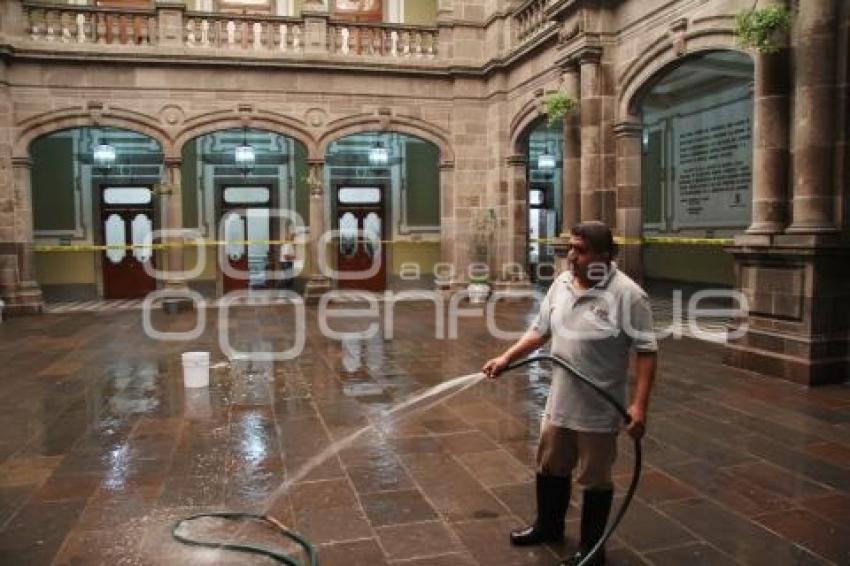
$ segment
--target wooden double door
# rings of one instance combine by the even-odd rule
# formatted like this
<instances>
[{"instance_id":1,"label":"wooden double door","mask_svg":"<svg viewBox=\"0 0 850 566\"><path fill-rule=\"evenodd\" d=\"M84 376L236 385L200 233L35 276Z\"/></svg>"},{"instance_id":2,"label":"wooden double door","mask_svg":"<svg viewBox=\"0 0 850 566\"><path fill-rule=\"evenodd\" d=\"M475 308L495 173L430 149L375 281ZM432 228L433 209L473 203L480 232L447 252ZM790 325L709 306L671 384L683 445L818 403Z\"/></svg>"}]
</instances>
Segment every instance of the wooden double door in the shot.
<instances>
[{"instance_id":1,"label":"wooden double door","mask_svg":"<svg viewBox=\"0 0 850 566\"><path fill-rule=\"evenodd\" d=\"M273 205L273 195L271 186L253 186L227 186L222 188L220 204L221 218L221 248L219 256L221 264L222 288L224 293L236 290L255 289L267 289L274 286L272 275L276 268L275 261L278 247L271 244L274 224L271 212Z\"/></svg>"},{"instance_id":2,"label":"wooden double door","mask_svg":"<svg viewBox=\"0 0 850 566\"><path fill-rule=\"evenodd\" d=\"M339 289L349 289L379 292L386 290L387 258L385 239L385 208L384 204L385 186L360 186L342 185L335 188L336 205L337 249L337 268L340 274L338 285Z\"/></svg>"},{"instance_id":3,"label":"wooden double door","mask_svg":"<svg viewBox=\"0 0 850 566\"><path fill-rule=\"evenodd\" d=\"M143 298L158 287L156 279L151 275L155 260L153 248L150 244L155 220L153 194L150 186L103 186L100 191L101 201L101 225L102 243L105 247L101 256L103 295L105 299L134 299Z\"/></svg>"}]
</instances>

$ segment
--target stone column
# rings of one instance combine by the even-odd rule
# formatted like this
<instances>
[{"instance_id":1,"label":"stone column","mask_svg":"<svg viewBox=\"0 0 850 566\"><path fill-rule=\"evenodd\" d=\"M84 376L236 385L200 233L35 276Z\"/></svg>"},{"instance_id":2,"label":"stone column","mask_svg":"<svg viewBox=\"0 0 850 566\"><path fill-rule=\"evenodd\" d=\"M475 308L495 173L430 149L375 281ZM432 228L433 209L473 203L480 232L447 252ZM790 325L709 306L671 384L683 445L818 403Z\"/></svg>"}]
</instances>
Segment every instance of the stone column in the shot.
<instances>
[{"instance_id":1,"label":"stone column","mask_svg":"<svg viewBox=\"0 0 850 566\"><path fill-rule=\"evenodd\" d=\"M786 227L788 220L788 173L790 66L787 46L783 46L779 52L771 54L756 54L755 59L755 69L753 143L753 190L752 225L747 229L747 234L767 235L781 233ZM780 5L785 2L773 2Z\"/></svg>"},{"instance_id":2,"label":"stone column","mask_svg":"<svg viewBox=\"0 0 850 566\"><path fill-rule=\"evenodd\" d=\"M840 146L837 130L840 119L837 113L837 0L813 0L800 3L795 25L794 58L794 97L792 174L793 178L792 224L784 233L746 234L735 237L735 246L727 249L734 255L737 287L747 299L746 327L727 342L725 361L731 365L809 385L844 382L850 370L847 354L850 350L850 288L846 283L850 276L850 246L839 238L836 223L839 200L835 192L835 154ZM767 207L757 212L767 229L776 227L778 219L761 214ZM769 68L759 69L757 64L757 86ZM761 197L764 193L763 180L757 180L756 189ZM757 165L771 165L760 158Z\"/></svg>"},{"instance_id":3,"label":"stone column","mask_svg":"<svg viewBox=\"0 0 850 566\"><path fill-rule=\"evenodd\" d=\"M453 273L449 278L447 274L440 273L441 277L437 278L435 272L435 285L438 290L449 290L454 282L458 279L461 269L457 262L458 254L457 228L454 207L454 163L442 162L440 166L440 182L439 186L441 203L441 236L440 240L441 254L440 262L453 266Z\"/></svg>"},{"instance_id":4,"label":"stone column","mask_svg":"<svg viewBox=\"0 0 850 566\"><path fill-rule=\"evenodd\" d=\"M310 226L311 272L310 277L306 285L304 295L306 302L313 304L317 303L322 295L331 289L331 281L320 268L322 237L326 232L325 222L326 212L325 207L326 203L324 181L324 160L310 159L308 163L309 171L308 185L310 189Z\"/></svg>"},{"instance_id":5,"label":"stone column","mask_svg":"<svg viewBox=\"0 0 850 566\"><path fill-rule=\"evenodd\" d=\"M167 246L163 255L166 269L165 290L177 293L188 291L186 280L180 276L184 270L185 241L181 234L175 232L183 230L183 221L181 179L181 160L177 158L166 158L164 165L164 181L160 195L161 226L163 230L168 230L167 235L161 240ZM162 307L165 312L174 313L192 309L193 301L186 295L177 297L164 297Z\"/></svg>"},{"instance_id":6,"label":"stone column","mask_svg":"<svg viewBox=\"0 0 850 566\"><path fill-rule=\"evenodd\" d=\"M563 126L563 169L562 232L568 232L570 228L579 222L581 218L581 172L582 166L581 157L582 153L581 148L582 132L579 111L567 113L564 119ZM571 59L563 68L563 90L564 94L578 101L580 96L580 72L578 62Z\"/></svg>"},{"instance_id":7,"label":"stone column","mask_svg":"<svg viewBox=\"0 0 850 566\"><path fill-rule=\"evenodd\" d=\"M12 160L11 191L8 195L12 212L8 240L0 242L0 291L6 304L5 314L30 314L42 312L44 303L41 291L36 281L33 252L33 216L31 194L31 171L32 163L29 158Z\"/></svg>"},{"instance_id":8,"label":"stone column","mask_svg":"<svg viewBox=\"0 0 850 566\"><path fill-rule=\"evenodd\" d=\"M503 244L502 263L496 267L499 271L498 278L501 282L501 286L513 288L528 286L527 260L528 218L527 155L511 155L505 160L508 173L507 228L504 232L506 239Z\"/></svg>"},{"instance_id":9,"label":"stone column","mask_svg":"<svg viewBox=\"0 0 850 566\"><path fill-rule=\"evenodd\" d=\"M600 90L600 64L602 53L601 48L587 48L581 52L579 61L581 66L580 81L581 165L580 170L581 220L600 220L599 194L597 194L601 187L602 175L602 158L600 128L602 105Z\"/></svg>"},{"instance_id":10,"label":"stone column","mask_svg":"<svg viewBox=\"0 0 850 566\"><path fill-rule=\"evenodd\" d=\"M800 234L836 233L835 214L838 202L834 194L834 158L836 135L836 104L837 32L838 0L810 0L800 3L796 21L794 117L793 177L793 222L787 232Z\"/></svg>"},{"instance_id":11,"label":"stone column","mask_svg":"<svg viewBox=\"0 0 850 566\"><path fill-rule=\"evenodd\" d=\"M642 144L642 124L636 121L625 121L617 124L614 128L616 143L616 215L615 234L621 239L618 266L632 278L639 282L642 278L641 246L642 226L642 197L641 174Z\"/></svg>"}]
</instances>

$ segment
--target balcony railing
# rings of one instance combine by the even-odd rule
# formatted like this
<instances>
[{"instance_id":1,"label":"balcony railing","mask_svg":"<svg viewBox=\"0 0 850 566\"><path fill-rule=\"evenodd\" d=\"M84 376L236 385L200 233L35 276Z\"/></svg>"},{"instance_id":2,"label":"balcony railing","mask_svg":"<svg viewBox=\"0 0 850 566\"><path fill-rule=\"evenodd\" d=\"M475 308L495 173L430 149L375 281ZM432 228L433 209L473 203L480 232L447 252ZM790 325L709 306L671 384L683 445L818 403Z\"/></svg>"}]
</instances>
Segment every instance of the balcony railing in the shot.
<instances>
[{"instance_id":1,"label":"balcony railing","mask_svg":"<svg viewBox=\"0 0 850 566\"><path fill-rule=\"evenodd\" d=\"M187 47L196 48L240 49L245 50L288 53L301 53L303 49L303 21L292 18L270 17L233 16L222 14L209 14L187 13L185 17L184 43Z\"/></svg>"},{"instance_id":2,"label":"balcony railing","mask_svg":"<svg viewBox=\"0 0 850 566\"><path fill-rule=\"evenodd\" d=\"M75 5L58 5L24 1L28 36L34 41L75 44L126 45L159 45L165 47L185 47L194 50L232 50L236 52L299 55L305 52L306 34L304 19L270 16L248 16L217 13L187 12L178 8L177 24L174 24L174 7L164 21L162 9L108 9ZM414 26L398 24L369 24L333 21L320 18L320 32L325 34L324 48L327 54L345 57L374 57L392 59L435 59L438 54L439 31L436 27ZM160 42L161 30L169 40ZM315 44L309 53L316 54ZM319 42L319 53L323 44Z\"/></svg>"},{"instance_id":3,"label":"balcony railing","mask_svg":"<svg viewBox=\"0 0 850 566\"><path fill-rule=\"evenodd\" d=\"M413 26L362 24L331 22L328 27L328 52L332 54L398 58L436 58L438 51L438 28Z\"/></svg>"},{"instance_id":4,"label":"balcony railing","mask_svg":"<svg viewBox=\"0 0 850 566\"><path fill-rule=\"evenodd\" d=\"M525 42L539 35L544 31L551 29L556 24L548 19L546 12L548 6L556 0L527 0L524 4L519 7L513 16L514 35L516 39L515 43L520 44Z\"/></svg>"},{"instance_id":5,"label":"balcony railing","mask_svg":"<svg viewBox=\"0 0 850 566\"><path fill-rule=\"evenodd\" d=\"M200 53L225 51L246 56L279 57L296 57L329 55L335 58L364 58L403 62L443 62L449 53L463 60L464 49L450 49L456 33L453 25L442 27L379 23L357 23L334 20L327 15L311 13L302 18L198 12L191 12L173 4L161 4L149 9L111 8L49 3L32 0L22 0L27 35L33 42L78 45L154 46L163 49L185 48ZM556 23L549 20L548 11L560 0L528 0L503 19L492 25L511 25L511 39L508 50L519 49L554 29Z\"/></svg>"},{"instance_id":6,"label":"balcony railing","mask_svg":"<svg viewBox=\"0 0 850 566\"><path fill-rule=\"evenodd\" d=\"M84 44L99 44L148 45L156 43L157 33L157 19L155 13L151 11L123 9L103 9L68 5L62 6L49 6L34 4L25 6L27 17L27 30L31 39L37 41Z\"/></svg>"}]
</instances>

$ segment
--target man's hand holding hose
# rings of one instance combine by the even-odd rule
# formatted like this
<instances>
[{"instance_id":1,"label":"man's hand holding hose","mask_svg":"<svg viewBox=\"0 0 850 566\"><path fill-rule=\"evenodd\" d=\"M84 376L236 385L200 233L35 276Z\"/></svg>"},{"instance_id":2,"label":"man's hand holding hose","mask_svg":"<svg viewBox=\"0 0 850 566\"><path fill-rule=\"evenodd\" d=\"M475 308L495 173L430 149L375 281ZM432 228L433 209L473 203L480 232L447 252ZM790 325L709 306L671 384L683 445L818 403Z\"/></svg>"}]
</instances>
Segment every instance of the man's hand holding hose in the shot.
<instances>
[{"instance_id":1,"label":"man's hand holding hose","mask_svg":"<svg viewBox=\"0 0 850 566\"><path fill-rule=\"evenodd\" d=\"M508 365L514 361L524 357L538 349L546 343L548 339L532 329L527 331L523 337L510 348L501 355L487 361L483 366L481 370L488 378L495 379L499 374L503 372Z\"/></svg>"}]
</instances>

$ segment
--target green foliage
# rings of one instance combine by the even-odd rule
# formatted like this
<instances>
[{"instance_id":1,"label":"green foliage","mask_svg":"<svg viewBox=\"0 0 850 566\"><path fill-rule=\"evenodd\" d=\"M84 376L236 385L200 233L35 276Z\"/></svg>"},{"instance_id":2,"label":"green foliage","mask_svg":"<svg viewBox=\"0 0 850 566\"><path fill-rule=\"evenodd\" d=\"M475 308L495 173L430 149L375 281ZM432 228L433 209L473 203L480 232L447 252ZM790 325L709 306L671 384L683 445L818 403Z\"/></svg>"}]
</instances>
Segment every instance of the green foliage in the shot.
<instances>
[{"instance_id":1,"label":"green foliage","mask_svg":"<svg viewBox=\"0 0 850 566\"><path fill-rule=\"evenodd\" d=\"M562 120L567 113L573 110L577 107L577 100L562 93L553 93L544 97L544 112L547 116L548 120L548 126L552 127Z\"/></svg>"},{"instance_id":2,"label":"green foliage","mask_svg":"<svg viewBox=\"0 0 850 566\"><path fill-rule=\"evenodd\" d=\"M788 8L781 6L771 6L760 9L743 10L736 16L736 28L735 32L740 45L745 48L754 48L760 53L766 54L775 53L780 49L776 41L777 35L789 31L791 24L791 13Z\"/></svg>"}]
</instances>

